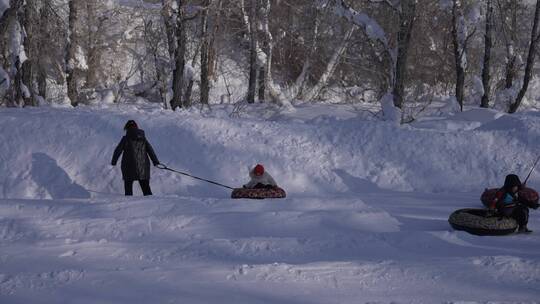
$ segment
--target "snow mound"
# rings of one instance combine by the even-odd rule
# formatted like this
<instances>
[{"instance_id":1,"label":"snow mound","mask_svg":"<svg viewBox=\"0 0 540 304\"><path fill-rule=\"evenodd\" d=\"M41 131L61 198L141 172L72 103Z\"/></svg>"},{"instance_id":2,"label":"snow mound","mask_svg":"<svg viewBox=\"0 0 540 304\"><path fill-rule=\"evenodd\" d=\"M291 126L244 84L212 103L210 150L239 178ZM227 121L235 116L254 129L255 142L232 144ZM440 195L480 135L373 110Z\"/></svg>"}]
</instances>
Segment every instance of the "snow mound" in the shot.
<instances>
[{"instance_id":1,"label":"snow mound","mask_svg":"<svg viewBox=\"0 0 540 304\"><path fill-rule=\"evenodd\" d=\"M0 198L86 198L109 194L121 194L123 187L119 168L109 166L112 152L122 135L123 123L134 118L145 131L161 162L172 168L231 186L239 186L247 181L249 168L261 162L291 196L331 196L337 193L352 193L386 189L429 192L470 191L499 185L509 171L524 175L533 162L540 147L540 115L533 111L518 115L503 115L490 110L473 110L444 119L402 126L361 119L351 107L327 106L326 111L319 107L312 111L307 107L300 107L294 114L279 113L270 120L262 120L256 117L232 118L224 114L233 110L232 106L216 106L209 113L195 110L173 112L160 109L158 105L105 105L100 107L19 109L0 109L0 127L8 132L0 133L0 139L11 144L0 147L0 154L5 156L0 160ZM227 190L170 172L153 169L152 184L155 193L210 197L229 197ZM533 185L538 179L533 175Z\"/></svg>"}]
</instances>

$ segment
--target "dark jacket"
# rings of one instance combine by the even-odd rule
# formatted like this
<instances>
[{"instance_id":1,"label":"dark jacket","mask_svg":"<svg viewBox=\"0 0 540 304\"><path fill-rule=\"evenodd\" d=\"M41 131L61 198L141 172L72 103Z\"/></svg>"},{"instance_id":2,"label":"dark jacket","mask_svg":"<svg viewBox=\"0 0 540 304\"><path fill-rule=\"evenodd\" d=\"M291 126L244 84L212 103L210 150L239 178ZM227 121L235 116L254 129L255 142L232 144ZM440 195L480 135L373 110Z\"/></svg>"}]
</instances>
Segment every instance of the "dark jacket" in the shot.
<instances>
[{"instance_id":1,"label":"dark jacket","mask_svg":"<svg viewBox=\"0 0 540 304\"><path fill-rule=\"evenodd\" d=\"M512 187L518 187L518 191L523 187L521 182L518 176L514 174L510 174L506 176L504 186L498 190L495 197L491 203L491 208L495 208L500 213L504 215L509 216L514 210L517 205L519 200L518 193L512 193ZM507 198L508 197L508 201L505 201Z\"/></svg>"},{"instance_id":2,"label":"dark jacket","mask_svg":"<svg viewBox=\"0 0 540 304\"><path fill-rule=\"evenodd\" d=\"M496 209L499 213L503 215L508 216L511 214L518 203L518 198L517 194L512 194L511 192L507 192L504 186L503 188L499 189L496 194L490 205L492 209ZM512 201L506 202L505 201L505 197L510 194L511 200Z\"/></svg>"},{"instance_id":3,"label":"dark jacket","mask_svg":"<svg viewBox=\"0 0 540 304\"><path fill-rule=\"evenodd\" d=\"M144 130L133 128L127 130L126 134L121 140L114 152L111 164L116 165L118 159L123 152L121 164L123 179L127 181L142 180L150 180L150 167L149 156L155 166L159 164L158 159L152 147L145 137Z\"/></svg>"}]
</instances>

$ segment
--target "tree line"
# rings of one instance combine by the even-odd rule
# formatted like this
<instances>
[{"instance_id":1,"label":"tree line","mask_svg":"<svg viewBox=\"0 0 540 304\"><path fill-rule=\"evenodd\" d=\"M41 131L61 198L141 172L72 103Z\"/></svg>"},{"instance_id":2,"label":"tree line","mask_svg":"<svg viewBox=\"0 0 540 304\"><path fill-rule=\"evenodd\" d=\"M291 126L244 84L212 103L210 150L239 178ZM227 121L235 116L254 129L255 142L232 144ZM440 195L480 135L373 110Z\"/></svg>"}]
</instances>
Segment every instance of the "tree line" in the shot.
<instances>
[{"instance_id":1,"label":"tree line","mask_svg":"<svg viewBox=\"0 0 540 304\"><path fill-rule=\"evenodd\" d=\"M403 109L410 103L417 103L430 94L447 94L455 96L456 105L463 109L465 101L485 108L497 106L512 114L519 109L532 79L537 75L535 65L539 35L540 2L508 0L171 0L3 0L0 4L0 105L12 107L37 106L49 99L75 105L105 98L117 103L134 96L162 103L166 109L188 108L195 103L232 102L231 79L239 75L246 85L239 99L247 103L268 102L291 108L293 100L315 101L324 99L338 90L342 99L373 102L389 97L396 108ZM218 101L211 94L218 82L223 83Z\"/></svg>"}]
</instances>

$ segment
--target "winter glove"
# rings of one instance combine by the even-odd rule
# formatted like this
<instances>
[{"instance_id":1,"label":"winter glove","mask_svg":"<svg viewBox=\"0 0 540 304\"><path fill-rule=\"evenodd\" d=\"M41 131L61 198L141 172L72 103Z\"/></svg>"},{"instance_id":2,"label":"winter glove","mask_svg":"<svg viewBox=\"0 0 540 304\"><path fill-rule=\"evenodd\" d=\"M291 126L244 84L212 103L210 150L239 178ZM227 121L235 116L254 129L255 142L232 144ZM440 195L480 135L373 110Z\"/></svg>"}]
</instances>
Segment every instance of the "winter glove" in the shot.
<instances>
[{"instance_id":1,"label":"winter glove","mask_svg":"<svg viewBox=\"0 0 540 304\"><path fill-rule=\"evenodd\" d=\"M538 203L535 204L531 207L535 210L539 208L540 204Z\"/></svg>"},{"instance_id":2,"label":"winter glove","mask_svg":"<svg viewBox=\"0 0 540 304\"><path fill-rule=\"evenodd\" d=\"M116 163L115 162L111 162L112 167L113 166L116 166Z\"/></svg>"}]
</instances>

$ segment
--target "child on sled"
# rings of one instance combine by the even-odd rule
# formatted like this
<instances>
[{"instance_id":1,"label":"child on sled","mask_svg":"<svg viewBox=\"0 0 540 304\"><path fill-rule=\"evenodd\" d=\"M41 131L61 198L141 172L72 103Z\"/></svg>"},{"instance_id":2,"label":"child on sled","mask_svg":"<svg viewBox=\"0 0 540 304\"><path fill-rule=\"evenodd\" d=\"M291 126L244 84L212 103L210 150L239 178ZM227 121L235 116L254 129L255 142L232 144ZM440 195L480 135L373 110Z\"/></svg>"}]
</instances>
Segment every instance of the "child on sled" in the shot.
<instances>
[{"instance_id":1,"label":"child on sled","mask_svg":"<svg viewBox=\"0 0 540 304\"><path fill-rule=\"evenodd\" d=\"M498 190L495 197L492 201L489 207L490 209L495 210L501 215L513 218L518 224L518 233L528 233L533 232L527 228L529 214L529 207L536 209L538 208L538 204L532 206L528 206L520 202L519 195L519 191L523 186L518 176L514 174L508 174L505 179L504 186Z\"/></svg>"},{"instance_id":2,"label":"child on sled","mask_svg":"<svg viewBox=\"0 0 540 304\"><path fill-rule=\"evenodd\" d=\"M243 185L243 188L254 189L259 189L263 188L270 189L277 187L277 184L270 174L266 172L262 164L258 164L248 173L251 179L247 184Z\"/></svg>"}]
</instances>

